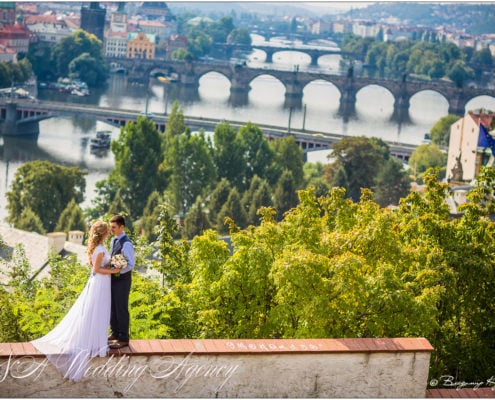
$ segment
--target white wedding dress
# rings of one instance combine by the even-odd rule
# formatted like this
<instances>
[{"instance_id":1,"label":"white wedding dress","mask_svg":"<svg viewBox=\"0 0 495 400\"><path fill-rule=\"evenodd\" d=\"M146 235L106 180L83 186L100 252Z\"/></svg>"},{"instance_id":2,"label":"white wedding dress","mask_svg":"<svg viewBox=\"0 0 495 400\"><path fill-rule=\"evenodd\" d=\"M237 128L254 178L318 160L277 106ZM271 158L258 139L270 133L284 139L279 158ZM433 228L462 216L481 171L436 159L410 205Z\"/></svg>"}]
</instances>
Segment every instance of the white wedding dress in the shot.
<instances>
[{"instance_id":1,"label":"white wedding dress","mask_svg":"<svg viewBox=\"0 0 495 400\"><path fill-rule=\"evenodd\" d=\"M67 378L72 381L78 381L83 378L90 358L97 356L104 357L107 353L107 337L110 318L111 296L111 276L107 274L100 274L92 272L83 290L72 307L56 327L44 336L31 342L37 350L46 355L47 359ZM104 252L102 266L110 261L109 251L101 244L95 248L92 256L93 266L97 254Z\"/></svg>"}]
</instances>

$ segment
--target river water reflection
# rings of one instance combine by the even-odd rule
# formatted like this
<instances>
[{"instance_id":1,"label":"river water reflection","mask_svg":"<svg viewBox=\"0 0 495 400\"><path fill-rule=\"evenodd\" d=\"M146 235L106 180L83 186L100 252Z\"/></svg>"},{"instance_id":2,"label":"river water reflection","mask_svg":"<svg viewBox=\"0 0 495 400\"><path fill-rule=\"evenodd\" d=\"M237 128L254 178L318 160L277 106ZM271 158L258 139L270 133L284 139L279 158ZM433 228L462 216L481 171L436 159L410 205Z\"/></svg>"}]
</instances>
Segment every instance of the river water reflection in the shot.
<instances>
[{"instance_id":1,"label":"river water reflection","mask_svg":"<svg viewBox=\"0 0 495 400\"><path fill-rule=\"evenodd\" d=\"M92 91L90 96L80 97L41 90L38 94L39 99L88 103L108 107L145 111L148 102L148 112L155 113L170 112L173 101L178 98L183 106L185 115L275 125L288 128L290 110L284 106L284 87L279 81L268 75L262 75L252 81L247 104L242 106L233 106L230 100L230 82L223 76L215 72L202 76L196 98L182 95L173 84L164 85L156 80L152 81L147 102L147 88L143 85L130 83L126 77L121 75L112 75L106 88ZM292 111L290 121L291 127L354 136L378 137L387 140L420 145L423 136L440 117L448 114L448 102L440 95L432 91L426 91L413 96L410 103L410 122L401 124L391 121L393 110L393 98L389 92L379 86L369 86L357 93L356 115L346 122L338 115L339 93L333 85L323 81L315 81L305 87L302 101L303 107ZM17 169L24 162L37 159L44 159L63 164L78 166L88 171L86 197L82 207L90 207L96 182L105 178L114 164L113 153L92 154L89 148L89 140L97 130L111 130L113 139L118 137L120 129L102 122L78 118L53 118L40 122L40 134L36 141L0 137L0 223L4 222L6 215L6 193ZM264 63L264 52L255 50L248 57L248 66L291 69L298 65L300 70L313 69L326 70L336 74L339 70L339 56L332 55L320 57L317 67L311 67L309 56L298 52L281 52L274 55L272 64ZM483 107L495 110L495 99L483 96L469 102L467 109Z\"/></svg>"}]
</instances>

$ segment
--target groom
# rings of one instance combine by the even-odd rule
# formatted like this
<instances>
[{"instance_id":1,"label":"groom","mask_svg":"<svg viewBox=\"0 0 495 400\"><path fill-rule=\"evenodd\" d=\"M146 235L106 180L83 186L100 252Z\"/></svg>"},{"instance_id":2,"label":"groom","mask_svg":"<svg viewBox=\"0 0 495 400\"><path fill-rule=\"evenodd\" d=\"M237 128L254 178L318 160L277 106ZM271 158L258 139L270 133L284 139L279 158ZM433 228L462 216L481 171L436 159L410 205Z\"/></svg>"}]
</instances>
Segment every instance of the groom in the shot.
<instances>
[{"instance_id":1,"label":"groom","mask_svg":"<svg viewBox=\"0 0 495 400\"><path fill-rule=\"evenodd\" d=\"M111 311L110 322L111 334L108 339L110 349L118 349L128 346L129 342L129 316L128 303L131 285L132 270L134 266L134 248L132 243L125 233L125 220L123 216L119 215L115 215L110 220L110 228L114 236L111 249L111 255L123 254L127 261L127 266L121 270L120 274L112 274L111 283Z\"/></svg>"}]
</instances>

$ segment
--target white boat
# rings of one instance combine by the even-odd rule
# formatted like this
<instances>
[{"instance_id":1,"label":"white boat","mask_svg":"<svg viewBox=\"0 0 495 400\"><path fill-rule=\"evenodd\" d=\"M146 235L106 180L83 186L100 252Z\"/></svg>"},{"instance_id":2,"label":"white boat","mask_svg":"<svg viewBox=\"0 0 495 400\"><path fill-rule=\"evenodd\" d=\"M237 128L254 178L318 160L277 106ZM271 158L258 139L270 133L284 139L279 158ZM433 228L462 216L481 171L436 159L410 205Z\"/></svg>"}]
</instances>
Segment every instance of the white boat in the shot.
<instances>
[{"instance_id":1,"label":"white boat","mask_svg":"<svg viewBox=\"0 0 495 400\"><path fill-rule=\"evenodd\" d=\"M95 149L108 149L110 148L111 138L111 131L97 131L96 136L96 137L91 139L90 142L90 148L94 150Z\"/></svg>"}]
</instances>

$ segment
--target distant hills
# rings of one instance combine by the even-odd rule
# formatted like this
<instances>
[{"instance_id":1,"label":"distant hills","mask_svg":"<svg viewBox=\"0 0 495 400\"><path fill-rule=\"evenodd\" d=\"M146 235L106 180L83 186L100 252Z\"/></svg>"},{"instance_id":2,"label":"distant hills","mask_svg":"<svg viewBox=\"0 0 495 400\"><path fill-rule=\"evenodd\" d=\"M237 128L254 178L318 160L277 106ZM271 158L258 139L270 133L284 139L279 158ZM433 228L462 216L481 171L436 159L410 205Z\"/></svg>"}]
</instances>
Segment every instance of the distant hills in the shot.
<instances>
[{"instance_id":1,"label":"distant hills","mask_svg":"<svg viewBox=\"0 0 495 400\"><path fill-rule=\"evenodd\" d=\"M467 3L453 2L440 2L436 3L432 2L384 2L371 4L365 8L359 8L350 10L342 14L344 16L350 16L354 19L366 19L381 22L393 19L397 19L407 26L452 27L463 30L467 33L477 35L485 33L495 33L495 3L479 3L471 2Z\"/></svg>"},{"instance_id":2,"label":"distant hills","mask_svg":"<svg viewBox=\"0 0 495 400\"><path fill-rule=\"evenodd\" d=\"M323 17L334 18L338 15L355 19L364 19L376 22L384 22L401 23L407 26L448 27L463 30L467 33L477 35L485 33L495 33L495 2L415 2L407 1L385 2L365 2L343 1L339 2L331 1L325 2L287 1L265 2L255 1L221 2L187 2L189 1L179 2L172 1L167 4L174 13L186 11L191 11L198 14L216 16L220 17L234 12L238 14L244 12L275 16L305 16L315 18Z\"/></svg>"}]
</instances>

